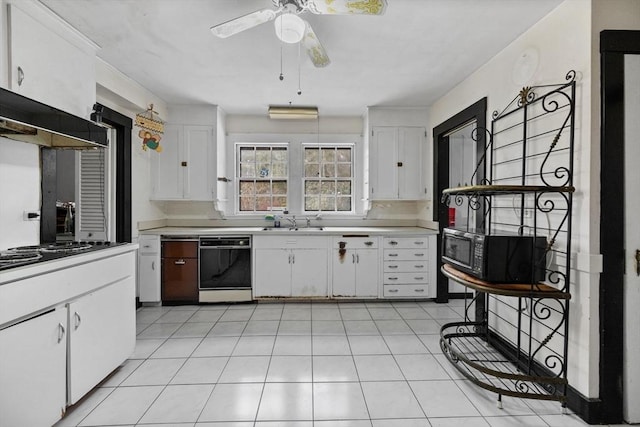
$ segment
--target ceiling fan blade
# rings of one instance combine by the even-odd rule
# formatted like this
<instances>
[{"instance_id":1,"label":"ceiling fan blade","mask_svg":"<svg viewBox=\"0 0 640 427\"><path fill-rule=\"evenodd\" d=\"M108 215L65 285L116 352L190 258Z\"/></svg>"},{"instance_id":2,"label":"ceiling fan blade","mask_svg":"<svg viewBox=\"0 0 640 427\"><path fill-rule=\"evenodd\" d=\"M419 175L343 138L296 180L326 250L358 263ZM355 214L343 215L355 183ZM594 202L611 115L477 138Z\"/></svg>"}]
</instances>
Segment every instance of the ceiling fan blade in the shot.
<instances>
[{"instance_id":1,"label":"ceiling fan blade","mask_svg":"<svg viewBox=\"0 0 640 427\"><path fill-rule=\"evenodd\" d=\"M276 17L276 11L269 9L262 9L225 22L212 27L211 28L212 33L218 37L225 38L272 20Z\"/></svg>"},{"instance_id":2,"label":"ceiling fan blade","mask_svg":"<svg viewBox=\"0 0 640 427\"><path fill-rule=\"evenodd\" d=\"M305 20L306 26L305 33L302 42L311 60L316 67L325 67L330 64L330 60L324 48L321 44L309 23Z\"/></svg>"},{"instance_id":3,"label":"ceiling fan blade","mask_svg":"<svg viewBox=\"0 0 640 427\"><path fill-rule=\"evenodd\" d=\"M310 11L317 14L358 14L379 15L383 14L387 5L387 0L309 0L308 2Z\"/></svg>"}]
</instances>

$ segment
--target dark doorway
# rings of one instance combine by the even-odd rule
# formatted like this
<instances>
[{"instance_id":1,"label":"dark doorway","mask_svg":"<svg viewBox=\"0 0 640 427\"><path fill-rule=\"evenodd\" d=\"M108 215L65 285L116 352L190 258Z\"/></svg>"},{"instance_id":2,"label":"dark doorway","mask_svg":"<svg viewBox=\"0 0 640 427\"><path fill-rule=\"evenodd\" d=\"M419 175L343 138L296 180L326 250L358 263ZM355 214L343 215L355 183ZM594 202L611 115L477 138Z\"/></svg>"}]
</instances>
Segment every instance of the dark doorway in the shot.
<instances>
[{"instance_id":1,"label":"dark doorway","mask_svg":"<svg viewBox=\"0 0 640 427\"><path fill-rule=\"evenodd\" d=\"M448 223L448 207L440 202L442 191L450 186L449 179L450 172L449 168L450 158L449 134L464 125L475 121L478 131L476 141L476 159L482 159L485 151L486 139L486 118L487 98L485 97L455 115L433 129L434 153L434 197L433 220L439 222L439 229L437 251L437 266L438 272L436 302L445 303L449 301L448 280L440 271L441 243L442 230ZM485 177L484 167L479 167L477 174L477 182L481 182ZM477 219L481 220L478 215Z\"/></svg>"}]
</instances>

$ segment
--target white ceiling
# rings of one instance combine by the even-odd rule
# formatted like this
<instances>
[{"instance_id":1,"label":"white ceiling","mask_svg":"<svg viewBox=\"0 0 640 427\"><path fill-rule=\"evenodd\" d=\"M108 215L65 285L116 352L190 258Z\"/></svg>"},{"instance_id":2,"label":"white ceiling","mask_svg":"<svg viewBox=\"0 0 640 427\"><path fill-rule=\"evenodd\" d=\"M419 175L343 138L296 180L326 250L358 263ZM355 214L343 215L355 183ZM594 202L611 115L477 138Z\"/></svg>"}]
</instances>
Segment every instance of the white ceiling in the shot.
<instances>
[{"instance_id":1,"label":"white ceiling","mask_svg":"<svg viewBox=\"0 0 640 427\"><path fill-rule=\"evenodd\" d=\"M315 68L303 50L300 68L302 95L298 96L298 45L283 45L284 81L279 81L281 45L270 22L225 39L216 38L209 30L211 26L259 9L274 7L270 0L40 0L47 6L101 47L97 55L168 103L215 103L231 114L265 114L269 104L317 105L321 115L362 115L366 106L428 106L487 61L559 4L563 0L388 0L387 12L381 16L339 16L304 14L333 62L327 68Z\"/></svg>"}]
</instances>

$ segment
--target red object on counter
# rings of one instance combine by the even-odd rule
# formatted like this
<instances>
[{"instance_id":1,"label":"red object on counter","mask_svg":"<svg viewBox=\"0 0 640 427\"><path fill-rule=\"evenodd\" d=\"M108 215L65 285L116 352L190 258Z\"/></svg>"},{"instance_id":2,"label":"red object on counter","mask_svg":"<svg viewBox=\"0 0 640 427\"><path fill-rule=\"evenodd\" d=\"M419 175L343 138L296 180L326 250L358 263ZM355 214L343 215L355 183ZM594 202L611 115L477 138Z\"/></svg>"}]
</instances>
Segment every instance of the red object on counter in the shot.
<instances>
[{"instance_id":1,"label":"red object on counter","mask_svg":"<svg viewBox=\"0 0 640 427\"><path fill-rule=\"evenodd\" d=\"M455 225L455 217L456 209L452 207L449 207L448 214L448 226L450 227L454 227Z\"/></svg>"}]
</instances>

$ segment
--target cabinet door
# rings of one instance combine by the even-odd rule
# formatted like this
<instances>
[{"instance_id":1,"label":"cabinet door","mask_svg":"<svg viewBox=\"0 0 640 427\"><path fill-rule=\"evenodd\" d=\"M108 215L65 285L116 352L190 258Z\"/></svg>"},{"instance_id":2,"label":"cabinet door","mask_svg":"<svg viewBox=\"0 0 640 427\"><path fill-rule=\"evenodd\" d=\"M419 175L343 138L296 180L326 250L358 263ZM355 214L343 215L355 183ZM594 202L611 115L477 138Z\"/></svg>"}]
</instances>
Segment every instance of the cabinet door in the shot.
<instances>
[{"instance_id":1,"label":"cabinet door","mask_svg":"<svg viewBox=\"0 0 640 427\"><path fill-rule=\"evenodd\" d=\"M163 257L161 261L162 265L161 292L162 301L186 301L197 302L199 298L198 279L198 258L169 258Z\"/></svg>"},{"instance_id":2,"label":"cabinet door","mask_svg":"<svg viewBox=\"0 0 640 427\"><path fill-rule=\"evenodd\" d=\"M398 165L403 164L397 168L398 170L398 195L399 199L406 199L413 200L425 198L425 184L423 183L422 168L422 150L425 139L425 129L421 127L401 127L398 131Z\"/></svg>"},{"instance_id":3,"label":"cabinet door","mask_svg":"<svg viewBox=\"0 0 640 427\"><path fill-rule=\"evenodd\" d=\"M151 157L151 198L158 200L183 199L184 168L181 162L183 156L182 152L183 128L182 126L167 124L161 142L163 150L160 154L152 150L149 154Z\"/></svg>"},{"instance_id":4,"label":"cabinet door","mask_svg":"<svg viewBox=\"0 0 640 427\"><path fill-rule=\"evenodd\" d=\"M356 256L356 284L355 295L359 297L378 297L379 279L379 255L377 249L358 249Z\"/></svg>"},{"instance_id":5,"label":"cabinet door","mask_svg":"<svg viewBox=\"0 0 640 427\"><path fill-rule=\"evenodd\" d=\"M184 157L183 161L186 162L184 181L184 198L188 200L204 200L208 201L213 200L213 191L214 177L212 176L213 166L213 145L212 147L213 128L209 126L184 126Z\"/></svg>"},{"instance_id":6,"label":"cabinet door","mask_svg":"<svg viewBox=\"0 0 640 427\"><path fill-rule=\"evenodd\" d=\"M397 128L393 127L376 127L373 131L373 141L371 155L370 169L372 178L370 184L371 199L398 199L398 193L397 149L398 135Z\"/></svg>"},{"instance_id":7,"label":"cabinet door","mask_svg":"<svg viewBox=\"0 0 640 427\"><path fill-rule=\"evenodd\" d=\"M69 310L69 387L68 392L69 404L74 404L132 354L135 346L136 319L135 314L135 279L131 276L113 284L109 285L68 304Z\"/></svg>"},{"instance_id":8,"label":"cabinet door","mask_svg":"<svg viewBox=\"0 0 640 427\"><path fill-rule=\"evenodd\" d=\"M49 426L57 422L65 411L66 395L66 354L67 338L64 332L67 322L67 315L63 307L0 331L0 426Z\"/></svg>"},{"instance_id":9,"label":"cabinet door","mask_svg":"<svg viewBox=\"0 0 640 427\"><path fill-rule=\"evenodd\" d=\"M53 17L45 11L26 2L14 2L9 5L9 51L11 67L9 71L10 90L81 117L88 118L95 101L95 51L87 41L82 40L80 35L63 26L58 19ZM33 18L37 15L39 20Z\"/></svg>"},{"instance_id":10,"label":"cabinet door","mask_svg":"<svg viewBox=\"0 0 640 427\"><path fill-rule=\"evenodd\" d=\"M255 280L254 281L254 296L261 297L276 297L291 296L291 265L292 255L290 250L276 249L258 249L254 251L255 256L254 263Z\"/></svg>"},{"instance_id":11,"label":"cabinet door","mask_svg":"<svg viewBox=\"0 0 640 427\"><path fill-rule=\"evenodd\" d=\"M356 251L352 249L346 249L343 255L340 254L340 249L334 249L332 252L332 295L339 297L350 297L356 295Z\"/></svg>"},{"instance_id":12,"label":"cabinet door","mask_svg":"<svg viewBox=\"0 0 640 427\"><path fill-rule=\"evenodd\" d=\"M160 269L160 258L159 254L141 255L138 258L139 291L139 296L140 302L161 302Z\"/></svg>"},{"instance_id":13,"label":"cabinet door","mask_svg":"<svg viewBox=\"0 0 640 427\"><path fill-rule=\"evenodd\" d=\"M315 296L328 297L328 271L327 249L296 249L292 251L292 277L291 281L292 287L292 296Z\"/></svg>"}]
</instances>

